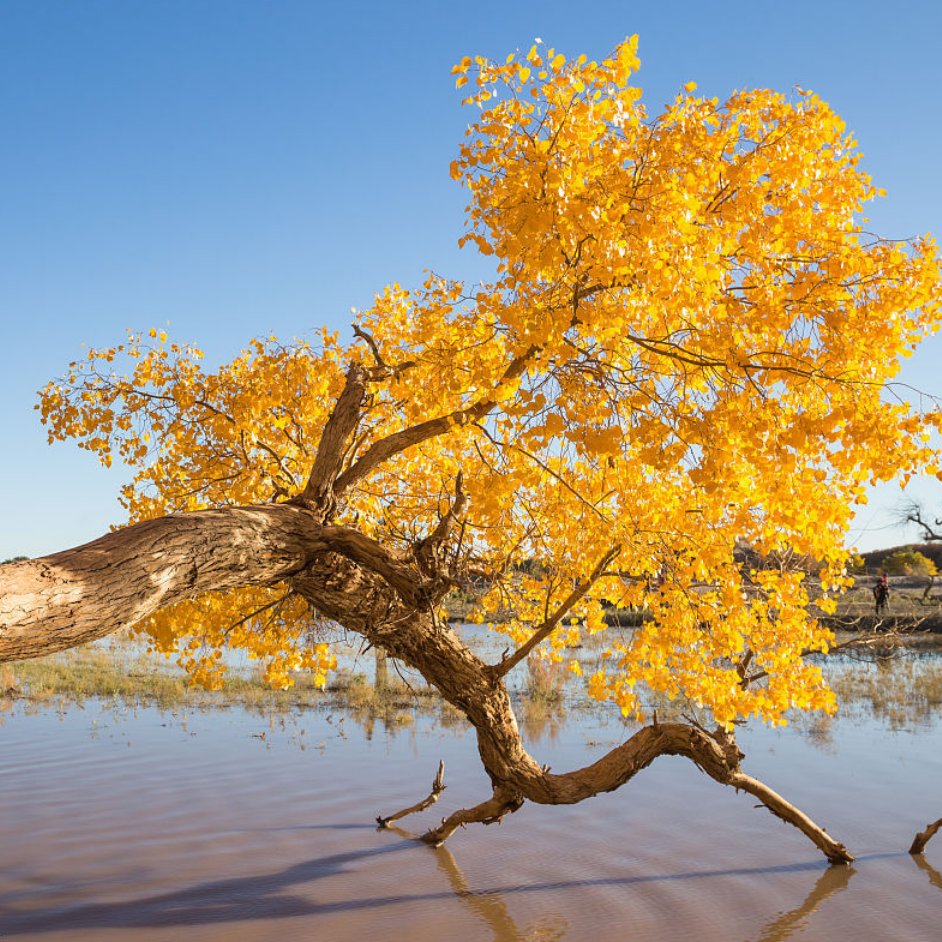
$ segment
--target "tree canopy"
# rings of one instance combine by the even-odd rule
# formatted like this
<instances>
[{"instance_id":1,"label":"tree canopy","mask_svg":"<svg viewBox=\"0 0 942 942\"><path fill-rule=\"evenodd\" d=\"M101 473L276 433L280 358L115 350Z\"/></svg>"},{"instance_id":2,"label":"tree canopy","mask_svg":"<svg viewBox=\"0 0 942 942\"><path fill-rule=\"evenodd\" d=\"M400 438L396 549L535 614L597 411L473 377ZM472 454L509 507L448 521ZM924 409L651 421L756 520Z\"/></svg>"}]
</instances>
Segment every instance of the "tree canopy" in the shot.
<instances>
[{"instance_id":1,"label":"tree canopy","mask_svg":"<svg viewBox=\"0 0 942 942\"><path fill-rule=\"evenodd\" d=\"M940 415L917 413L892 386L902 360L941 321L939 256L931 237L891 242L868 233L865 206L881 194L861 168L857 142L826 103L810 92L736 91L724 101L702 96L691 82L660 113L649 112L633 79L638 62L634 37L598 63L535 47L502 63L466 58L453 71L474 117L450 171L470 195L462 242L491 258L493 276L473 285L431 273L419 287L387 286L357 318L352 341L323 330L314 340L255 339L230 364L204 369L201 351L153 329L88 355L42 391L41 412L51 440L73 438L108 465L116 456L135 470L122 496L131 524L208 508L311 501L317 497L312 467L354 373L362 405L336 458L321 518L382 549L384 578L415 608L446 618L448 588L461 584L474 595L470 617L508 635L511 651L538 647L586 676L590 695L636 714L638 685L706 707L722 726L753 715L775 722L791 707L831 709L834 699L806 652L827 650L832 634L816 620L848 583L844 537L867 484L938 469L931 438ZM273 684L288 685L296 668L324 676L333 663L328 642L311 629L309 604L282 582L203 593L151 614L136 626L159 651L175 652L200 683L219 683L223 646L243 648L264 661ZM578 651L582 634L605 631L604 604L643 608L649 617L629 638L619 634L595 662ZM822 597L812 599L805 575L786 562L792 553L820 560ZM395 569L406 557L436 578L421 587ZM744 567L735 550L745 540L769 563Z\"/></svg>"}]
</instances>

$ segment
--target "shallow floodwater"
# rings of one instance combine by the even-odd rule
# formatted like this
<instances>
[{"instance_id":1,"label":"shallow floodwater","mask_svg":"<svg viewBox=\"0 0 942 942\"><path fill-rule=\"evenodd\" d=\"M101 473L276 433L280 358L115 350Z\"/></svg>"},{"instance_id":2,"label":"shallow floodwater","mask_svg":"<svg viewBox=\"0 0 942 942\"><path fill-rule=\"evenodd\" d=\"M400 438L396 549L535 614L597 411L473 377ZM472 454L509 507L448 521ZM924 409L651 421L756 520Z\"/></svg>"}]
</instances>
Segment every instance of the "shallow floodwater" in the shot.
<instances>
[{"instance_id":1,"label":"shallow floodwater","mask_svg":"<svg viewBox=\"0 0 942 942\"><path fill-rule=\"evenodd\" d=\"M780 791L848 845L858 859L852 867L830 868L803 837L740 794L719 786L684 759L662 758L619 791L570 808L525 807L498 827L471 826L436 852L410 838L444 813L482 799L488 792L470 731L419 716L409 725L362 727L345 714L310 711L269 721L239 709L173 715L153 709L117 710L96 705L30 714L17 704L0 727L0 938L78 942L317 940L659 940L937 940L942 938L942 835L929 844L924 860L905 853L915 832L942 814L942 727L932 713L901 724L858 711L813 730L743 730L744 768ZM627 735L620 721L572 710L567 721L530 744L536 756L559 771L592 761ZM402 823L413 831L377 830L372 819L425 797L441 757L449 787L436 807Z\"/></svg>"}]
</instances>

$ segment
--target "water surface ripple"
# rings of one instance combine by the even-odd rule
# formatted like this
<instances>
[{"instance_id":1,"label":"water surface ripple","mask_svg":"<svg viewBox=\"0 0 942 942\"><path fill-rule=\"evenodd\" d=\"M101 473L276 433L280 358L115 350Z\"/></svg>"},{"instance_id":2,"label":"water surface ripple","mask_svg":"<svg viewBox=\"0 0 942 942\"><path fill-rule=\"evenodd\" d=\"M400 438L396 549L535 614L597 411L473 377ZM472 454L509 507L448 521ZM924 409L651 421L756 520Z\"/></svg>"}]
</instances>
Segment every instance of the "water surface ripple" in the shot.
<instances>
[{"instance_id":1,"label":"water surface ripple","mask_svg":"<svg viewBox=\"0 0 942 942\"><path fill-rule=\"evenodd\" d=\"M449 786L438 807L402 824L417 831L447 810L483 799L488 789L468 730L442 729L426 716L388 730L378 722L369 738L352 720L316 710L273 723L239 709L175 715L149 708L118 712L90 702L83 710L27 712L17 705L0 728L0 938L56 942L157 942L161 940L422 940L699 940L853 939L928 942L942 938L942 837L930 844L923 860L904 853L915 831L942 814L942 728L932 721L901 729L875 717L849 717L812 736L793 730L748 729L741 736L750 770L806 810L859 855L852 868L828 868L803 837L732 791L718 786L683 759L661 759L621 790L571 808L526 807L499 827L471 827L438 852L413 842L413 830L376 830L372 818L422 798L442 757ZM573 713L546 742L532 744L536 757L560 770L590 761L625 736L621 723Z\"/></svg>"}]
</instances>

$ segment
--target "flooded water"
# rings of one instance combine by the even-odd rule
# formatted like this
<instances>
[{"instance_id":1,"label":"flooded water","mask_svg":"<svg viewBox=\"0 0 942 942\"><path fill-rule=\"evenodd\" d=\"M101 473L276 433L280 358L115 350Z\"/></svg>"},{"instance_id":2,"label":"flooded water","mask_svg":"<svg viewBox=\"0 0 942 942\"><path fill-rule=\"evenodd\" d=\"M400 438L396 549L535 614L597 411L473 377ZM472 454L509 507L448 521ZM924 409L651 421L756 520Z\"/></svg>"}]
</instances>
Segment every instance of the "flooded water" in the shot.
<instances>
[{"instance_id":1,"label":"flooded water","mask_svg":"<svg viewBox=\"0 0 942 942\"><path fill-rule=\"evenodd\" d=\"M698 940L939 940L942 936L942 835L929 844L924 860L905 853L915 832L942 814L942 726L933 702L888 714L870 694L858 694L843 718L781 730L747 729L740 734L745 770L765 780L847 844L858 860L850 868L830 868L803 836L681 759L662 758L619 791L568 809L527 805L500 826L468 828L438 851L416 843L411 836L455 808L479 801L489 794L469 730L420 714L410 723L364 725L340 711L316 710L265 718L239 709L184 713L107 708L95 702L63 711L11 706L0 731L0 938L56 942L157 942L161 940L496 940ZM531 747L538 758L560 771L590 762L627 735L621 721L571 708L566 719L531 727ZM436 807L402 823L415 831L377 830L373 818L424 798L441 758L449 786Z\"/></svg>"}]
</instances>

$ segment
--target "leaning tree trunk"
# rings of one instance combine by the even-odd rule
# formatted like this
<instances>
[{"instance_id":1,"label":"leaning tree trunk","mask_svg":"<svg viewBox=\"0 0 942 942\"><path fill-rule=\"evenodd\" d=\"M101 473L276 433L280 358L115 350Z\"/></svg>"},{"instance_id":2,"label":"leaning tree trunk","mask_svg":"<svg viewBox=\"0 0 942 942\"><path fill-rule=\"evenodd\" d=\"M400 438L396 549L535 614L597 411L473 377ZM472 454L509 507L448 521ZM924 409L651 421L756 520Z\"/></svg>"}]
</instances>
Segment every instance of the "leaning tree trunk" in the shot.
<instances>
[{"instance_id":1,"label":"leaning tree trunk","mask_svg":"<svg viewBox=\"0 0 942 942\"><path fill-rule=\"evenodd\" d=\"M741 754L732 735L721 731L711 734L691 724L657 723L645 727L590 766L565 774L552 774L529 755L522 742L508 692L499 672L476 657L448 626L436 622L432 614L403 606L377 576L336 555L326 567L312 566L292 579L293 586L315 609L365 637L417 671L469 719L476 730L479 754L492 783L493 795L475 808L457 811L424 836L425 841L439 846L459 827L474 822L493 823L521 807L526 799L541 804L572 804L620 787L662 755L686 756L718 782L749 793L775 815L801 830L832 863L850 863L853 859L845 847L769 787L740 771ZM433 790L436 799L442 788L437 780Z\"/></svg>"},{"instance_id":2,"label":"leaning tree trunk","mask_svg":"<svg viewBox=\"0 0 942 942\"><path fill-rule=\"evenodd\" d=\"M166 605L211 591L285 582L319 612L362 636L419 673L470 720L476 731L480 757L492 783L492 795L476 807L455 812L424 837L438 846L466 823L498 821L528 800L542 804L572 804L620 787L661 755L685 755L718 782L748 792L773 813L801 830L833 864L853 860L846 848L771 789L740 771L741 754L731 736L680 723L650 724L587 768L553 775L525 750L500 665L487 665L471 652L448 626L438 622L423 598L423 574L413 559L393 555L349 528L320 525L317 516L297 505L283 504L215 510L163 518L120 529L84 546L47 557L0 567L0 661L35 657L98 638L131 625Z\"/></svg>"},{"instance_id":3,"label":"leaning tree trunk","mask_svg":"<svg viewBox=\"0 0 942 942\"><path fill-rule=\"evenodd\" d=\"M30 658L58 651L99 638L136 623L165 606L212 591L276 584L301 570L317 549L309 514L294 505L269 505L241 508L228 508L164 517L114 531L90 543L42 558L4 565L0 570L0 661Z\"/></svg>"}]
</instances>

